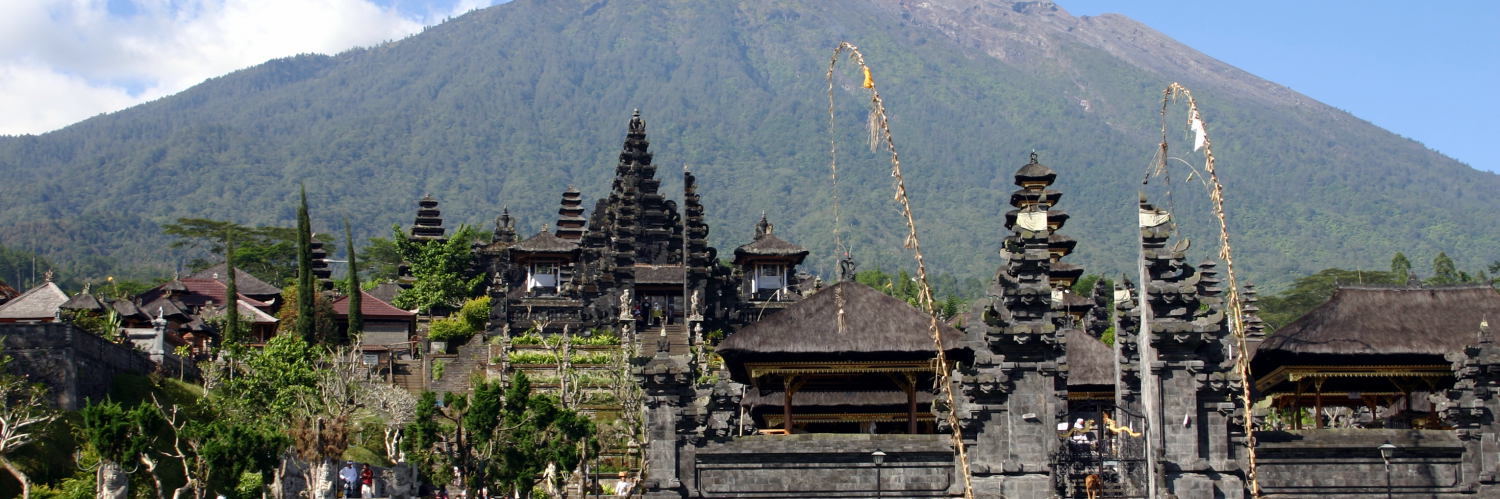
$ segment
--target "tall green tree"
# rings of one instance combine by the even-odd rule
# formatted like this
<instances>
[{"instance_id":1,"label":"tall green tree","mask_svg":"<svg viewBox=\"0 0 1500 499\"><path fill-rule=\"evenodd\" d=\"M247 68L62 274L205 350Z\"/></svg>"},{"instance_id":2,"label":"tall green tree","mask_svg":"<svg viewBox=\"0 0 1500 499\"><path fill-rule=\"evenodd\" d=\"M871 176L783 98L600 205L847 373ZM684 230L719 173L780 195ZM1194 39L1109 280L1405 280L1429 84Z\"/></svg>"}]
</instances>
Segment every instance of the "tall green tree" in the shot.
<instances>
[{"instance_id":1,"label":"tall green tree","mask_svg":"<svg viewBox=\"0 0 1500 499\"><path fill-rule=\"evenodd\" d=\"M240 345L244 340L240 330L240 319L238 307L238 294L236 270L234 254L234 231L225 230L225 260L227 279L225 298L226 314L226 326L223 337L224 342L236 356Z\"/></svg>"},{"instance_id":2,"label":"tall green tree","mask_svg":"<svg viewBox=\"0 0 1500 499\"><path fill-rule=\"evenodd\" d=\"M228 221L199 218L178 218L175 222L161 225L163 233L177 239L169 247L195 251L213 258L196 257L189 261L188 266L195 270L206 268L217 263L217 258L226 252L227 241L232 237L235 242L234 254L237 267L278 286L284 285L296 276L296 250L297 234L295 228L262 226L251 227Z\"/></svg>"},{"instance_id":3,"label":"tall green tree","mask_svg":"<svg viewBox=\"0 0 1500 499\"><path fill-rule=\"evenodd\" d=\"M300 202L297 214L298 274L298 309L300 318L297 331L305 341L311 343L315 341L314 320L307 320L315 317L314 297L315 291L312 272L311 239L311 232L305 184L300 186Z\"/></svg>"},{"instance_id":4,"label":"tall green tree","mask_svg":"<svg viewBox=\"0 0 1500 499\"><path fill-rule=\"evenodd\" d=\"M1410 280L1410 276L1411 264L1407 257L1401 252L1397 252L1392 259L1390 271L1395 281L1399 284L1404 284Z\"/></svg>"},{"instance_id":5,"label":"tall green tree","mask_svg":"<svg viewBox=\"0 0 1500 499\"><path fill-rule=\"evenodd\" d=\"M471 245L477 235L472 228L466 225L460 227L445 241L411 239L397 226L393 228L394 239L403 258L410 263L411 272L415 280L411 288L404 291L396 298L395 305L408 309L416 309L425 313L445 313L460 305L467 299L477 294L484 275L473 270L473 253Z\"/></svg>"},{"instance_id":6,"label":"tall green tree","mask_svg":"<svg viewBox=\"0 0 1500 499\"><path fill-rule=\"evenodd\" d=\"M357 341L363 331L362 304L362 289L360 281L358 259L354 246L349 221L345 218L344 223L346 243L346 252L348 260L349 287L348 291L349 295L347 321L347 340L351 342Z\"/></svg>"},{"instance_id":7,"label":"tall green tree","mask_svg":"<svg viewBox=\"0 0 1500 499\"><path fill-rule=\"evenodd\" d=\"M1428 284L1439 285L1446 285L1459 284L1465 281L1464 277L1460 271L1458 271L1454 262L1445 252L1440 252L1433 260L1433 270L1434 274L1432 278L1428 280Z\"/></svg>"}]
</instances>

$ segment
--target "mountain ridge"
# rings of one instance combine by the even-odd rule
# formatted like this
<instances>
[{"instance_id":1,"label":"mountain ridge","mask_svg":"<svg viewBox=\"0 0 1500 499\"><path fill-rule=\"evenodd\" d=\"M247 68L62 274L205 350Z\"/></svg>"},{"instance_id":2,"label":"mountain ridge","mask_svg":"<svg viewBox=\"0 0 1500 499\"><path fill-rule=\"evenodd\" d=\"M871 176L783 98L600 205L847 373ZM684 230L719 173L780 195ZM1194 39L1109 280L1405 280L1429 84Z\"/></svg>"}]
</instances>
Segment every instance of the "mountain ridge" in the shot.
<instances>
[{"instance_id":1,"label":"mountain ridge","mask_svg":"<svg viewBox=\"0 0 1500 499\"><path fill-rule=\"evenodd\" d=\"M32 241L49 259L71 261L77 272L98 273L127 266L171 268L171 256L151 253L161 243L148 227L181 216L210 216L259 225L292 220L294 184L307 179L320 231L349 215L361 237L383 234L392 223L408 224L417 197L437 195L450 221L485 225L508 204L529 232L548 222L562 188L576 183L588 197L602 196L630 109L642 108L667 191L681 185L673 169L690 165L698 175L716 245L724 250L745 242L759 211L767 211L788 238L814 249L811 268L832 270L826 83L828 52L845 38L863 47L890 108L929 257L942 273L981 279L993 271L1011 174L1034 148L1059 173L1064 207L1075 215L1063 232L1082 241L1070 261L1104 273L1129 268L1131 232L1131 206L1157 141L1161 88L1180 80L1198 95L1216 145L1241 267L1270 287L1324 267L1382 264L1398 249L1419 260L1444 249L1466 269L1489 261L1500 206L1483 195L1500 189L1500 176L1477 171L1350 115L1203 55L1121 15L1074 17L1049 2L989 3L968 0L702 3L549 2L520 0L467 14L403 40L329 56L311 55L280 59L209 80L184 92L39 136L0 138L0 173L25 180L0 189L0 241ZM906 267L881 157L862 148L863 97L845 66L837 84L842 197L850 210L844 227L865 266ZM1202 190L1178 185L1173 192L1188 236L1214 241ZM1180 109L1173 105L1169 137L1182 149Z\"/></svg>"}]
</instances>

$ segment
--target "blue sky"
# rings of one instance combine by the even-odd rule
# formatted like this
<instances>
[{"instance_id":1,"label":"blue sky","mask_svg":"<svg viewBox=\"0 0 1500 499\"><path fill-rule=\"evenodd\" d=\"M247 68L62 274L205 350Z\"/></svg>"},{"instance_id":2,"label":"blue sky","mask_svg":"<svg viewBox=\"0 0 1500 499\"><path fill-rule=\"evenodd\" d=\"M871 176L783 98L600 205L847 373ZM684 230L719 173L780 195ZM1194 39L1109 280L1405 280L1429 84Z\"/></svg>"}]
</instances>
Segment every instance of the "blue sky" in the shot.
<instances>
[{"instance_id":1,"label":"blue sky","mask_svg":"<svg viewBox=\"0 0 1500 499\"><path fill-rule=\"evenodd\" d=\"M1500 125L1500 97L1500 0L1458 0L1442 2L1400 2L1385 0L1283 0L1172 2L1145 1L1061 0L1057 3L1074 16L1122 13L1210 56L1334 106L1482 170L1500 172Z\"/></svg>"},{"instance_id":2,"label":"blue sky","mask_svg":"<svg viewBox=\"0 0 1500 499\"><path fill-rule=\"evenodd\" d=\"M1283 0L1176 2L1156 1L1058 0L1072 15L1125 14L1209 55L1341 109L1484 170L1499 171L1500 105L1494 89L1500 88L1500 1L1463 0L1435 3L1380 0ZM501 2L494 0L0 0L0 110L0 134L43 133L93 116L175 93L203 80L275 58L306 52L329 53L399 39L469 10Z\"/></svg>"}]
</instances>

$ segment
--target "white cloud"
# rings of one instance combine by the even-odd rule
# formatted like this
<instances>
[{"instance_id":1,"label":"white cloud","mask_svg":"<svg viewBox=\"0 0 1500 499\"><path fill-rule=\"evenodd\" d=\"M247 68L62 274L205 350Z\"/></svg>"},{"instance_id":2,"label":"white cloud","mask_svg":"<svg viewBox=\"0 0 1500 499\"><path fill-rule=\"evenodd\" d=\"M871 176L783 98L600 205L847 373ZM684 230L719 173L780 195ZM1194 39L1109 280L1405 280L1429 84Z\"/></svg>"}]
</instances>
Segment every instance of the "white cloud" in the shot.
<instances>
[{"instance_id":1,"label":"white cloud","mask_svg":"<svg viewBox=\"0 0 1500 499\"><path fill-rule=\"evenodd\" d=\"M448 9L411 14L376 5L368 0L133 0L134 12L127 15L111 15L106 0L0 0L0 110L0 134L43 133L100 113L109 112L180 91L209 78L276 58L303 53L333 54L352 48L403 38L434 22L491 4L486 0L458 0Z\"/></svg>"}]
</instances>

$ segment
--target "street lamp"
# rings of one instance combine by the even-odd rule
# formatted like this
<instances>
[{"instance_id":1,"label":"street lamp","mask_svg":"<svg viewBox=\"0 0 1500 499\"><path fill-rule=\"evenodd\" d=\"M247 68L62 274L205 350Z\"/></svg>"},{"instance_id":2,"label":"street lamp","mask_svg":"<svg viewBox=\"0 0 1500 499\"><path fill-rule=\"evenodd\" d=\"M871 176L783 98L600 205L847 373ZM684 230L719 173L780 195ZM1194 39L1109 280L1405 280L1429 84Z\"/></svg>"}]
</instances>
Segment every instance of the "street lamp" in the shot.
<instances>
[{"instance_id":1,"label":"street lamp","mask_svg":"<svg viewBox=\"0 0 1500 499\"><path fill-rule=\"evenodd\" d=\"M1397 448L1398 447L1387 441L1378 447L1381 456L1384 462L1387 486L1387 498L1392 496L1391 464L1390 460Z\"/></svg>"},{"instance_id":2,"label":"street lamp","mask_svg":"<svg viewBox=\"0 0 1500 499\"><path fill-rule=\"evenodd\" d=\"M878 448L870 454L876 469L876 479L877 497L883 496L883 492L881 480L881 465L883 464L886 454Z\"/></svg>"}]
</instances>

